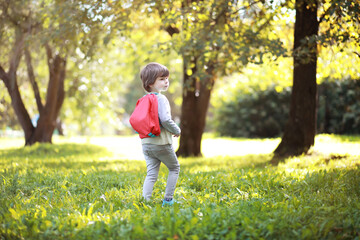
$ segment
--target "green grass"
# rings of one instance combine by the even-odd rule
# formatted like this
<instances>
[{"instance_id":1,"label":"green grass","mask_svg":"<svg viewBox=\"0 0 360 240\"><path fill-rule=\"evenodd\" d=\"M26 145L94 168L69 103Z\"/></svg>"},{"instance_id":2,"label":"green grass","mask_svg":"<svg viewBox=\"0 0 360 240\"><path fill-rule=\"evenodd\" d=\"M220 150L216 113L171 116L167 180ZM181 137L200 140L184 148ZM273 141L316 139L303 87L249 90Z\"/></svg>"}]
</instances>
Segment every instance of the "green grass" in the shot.
<instances>
[{"instance_id":1,"label":"green grass","mask_svg":"<svg viewBox=\"0 0 360 240\"><path fill-rule=\"evenodd\" d=\"M142 158L138 139L134 137L54 138L55 145L45 144L22 148L19 139L0 140L0 239L360 239L360 138L355 136L344 137L327 135L321 135L316 137L316 144L309 155L287 159L277 167L268 164L272 157L271 152L280 139L257 140L216 138L204 138L203 151L205 157L199 158L180 159L181 171L175 196L178 204L171 208L161 208L161 202L166 183L167 169L162 166L159 177L154 189L153 202L144 202L141 196L143 182L146 172L146 165Z\"/></svg>"}]
</instances>

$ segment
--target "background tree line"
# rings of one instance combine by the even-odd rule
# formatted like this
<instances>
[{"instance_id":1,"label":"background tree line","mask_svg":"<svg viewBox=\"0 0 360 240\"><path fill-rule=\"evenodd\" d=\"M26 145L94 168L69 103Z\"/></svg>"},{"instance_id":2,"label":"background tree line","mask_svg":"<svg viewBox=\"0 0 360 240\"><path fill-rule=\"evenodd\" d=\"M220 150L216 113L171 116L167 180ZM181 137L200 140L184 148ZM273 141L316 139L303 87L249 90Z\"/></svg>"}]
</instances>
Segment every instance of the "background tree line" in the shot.
<instances>
[{"instance_id":1,"label":"background tree line","mask_svg":"<svg viewBox=\"0 0 360 240\"><path fill-rule=\"evenodd\" d=\"M272 138L281 136L285 124L289 113L289 105L291 94L291 88L287 87L281 89L271 86L264 90L254 90L247 92L242 89L237 89L237 91L229 94L236 94L236 97L230 96L230 99L224 99L223 102L219 103L215 112L215 117L210 122L217 133L223 136L254 138ZM356 134L360 134L360 83L359 79L347 79L337 80L325 79L325 81L318 85L317 118L316 133L341 134L351 135Z\"/></svg>"},{"instance_id":2,"label":"background tree line","mask_svg":"<svg viewBox=\"0 0 360 240\"><path fill-rule=\"evenodd\" d=\"M285 128L282 142L276 151L278 155L300 154L307 151L312 145L316 131L317 61L319 52L334 46L339 50L351 49L353 56L346 62L353 61L359 51L359 1L317 1L313 0L283 1L92 1L44 1L34 2L1 0L0 24L1 39L0 76L7 92L1 91L1 107L7 111L11 101L13 112L25 134L26 145L36 142L50 142L58 118L63 119L68 128L85 134L95 132L108 132L109 126L116 126L119 132L123 131L121 119L125 119L135 100L143 93L137 82L139 68L151 60L161 62L170 67L172 83L169 94L176 105L174 109L183 130L178 154L185 156L201 155L201 140L205 127L210 99L216 84L226 76L233 76L252 64L271 63L281 56L294 58L293 84L287 75L285 83L293 86L289 120ZM31 120L38 111L39 118L35 125ZM2 116L10 118L11 110ZM294 38L288 36L295 30Z\"/></svg>"}]
</instances>

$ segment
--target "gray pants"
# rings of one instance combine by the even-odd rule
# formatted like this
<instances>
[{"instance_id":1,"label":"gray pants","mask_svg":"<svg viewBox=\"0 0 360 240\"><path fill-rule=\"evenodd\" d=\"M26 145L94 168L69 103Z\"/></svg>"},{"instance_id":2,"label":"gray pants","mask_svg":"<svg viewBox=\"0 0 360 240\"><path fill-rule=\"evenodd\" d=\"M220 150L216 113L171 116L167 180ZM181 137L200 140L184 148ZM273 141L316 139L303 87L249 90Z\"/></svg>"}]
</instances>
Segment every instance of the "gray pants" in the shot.
<instances>
[{"instance_id":1,"label":"gray pants","mask_svg":"<svg viewBox=\"0 0 360 240\"><path fill-rule=\"evenodd\" d=\"M143 196L146 200L150 200L152 195L153 187L158 177L161 162L165 164L169 171L165 193L164 198L173 198L174 193L177 181L179 175L180 167L177 157L172 146L173 145L160 145L142 144L143 151L146 162L147 168L147 175L143 187Z\"/></svg>"}]
</instances>

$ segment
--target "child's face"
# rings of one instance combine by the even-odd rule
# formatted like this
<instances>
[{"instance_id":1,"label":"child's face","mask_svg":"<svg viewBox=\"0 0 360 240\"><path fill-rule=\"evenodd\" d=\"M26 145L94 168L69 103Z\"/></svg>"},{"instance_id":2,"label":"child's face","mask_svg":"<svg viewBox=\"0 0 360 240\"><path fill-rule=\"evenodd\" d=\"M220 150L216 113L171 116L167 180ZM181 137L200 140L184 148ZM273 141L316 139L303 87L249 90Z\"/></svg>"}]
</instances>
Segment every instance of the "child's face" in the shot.
<instances>
[{"instance_id":1,"label":"child's face","mask_svg":"<svg viewBox=\"0 0 360 240\"><path fill-rule=\"evenodd\" d=\"M151 91L153 92L157 92L166 91L168 89L169 85L169 76L165 76L167 77L158 77L154 83L155 84L150 85Z\"/></svg>"}]
</instances>

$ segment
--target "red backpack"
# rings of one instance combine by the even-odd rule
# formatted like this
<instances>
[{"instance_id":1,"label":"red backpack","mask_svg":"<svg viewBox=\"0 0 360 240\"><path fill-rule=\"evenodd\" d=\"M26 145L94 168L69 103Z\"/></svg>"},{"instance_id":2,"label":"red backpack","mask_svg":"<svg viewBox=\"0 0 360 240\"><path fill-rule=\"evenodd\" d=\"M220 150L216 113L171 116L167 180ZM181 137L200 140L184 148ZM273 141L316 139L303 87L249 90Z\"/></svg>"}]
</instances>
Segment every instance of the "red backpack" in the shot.
<instances>
[{"instance_id":1,"label":"red backpack","mask_svg":"<svg viewBox=\"0 0 360 240\"><path fill-rule=\"evenodd\" d=\"M130 117L129 121L134 130L139 134L140 138L154 137L159 136L161 131L160 126L158 114L158 104L157 93L151 93L144 96L137 101L135 108L133 112Z\"/></svg>"}]
</instances>

